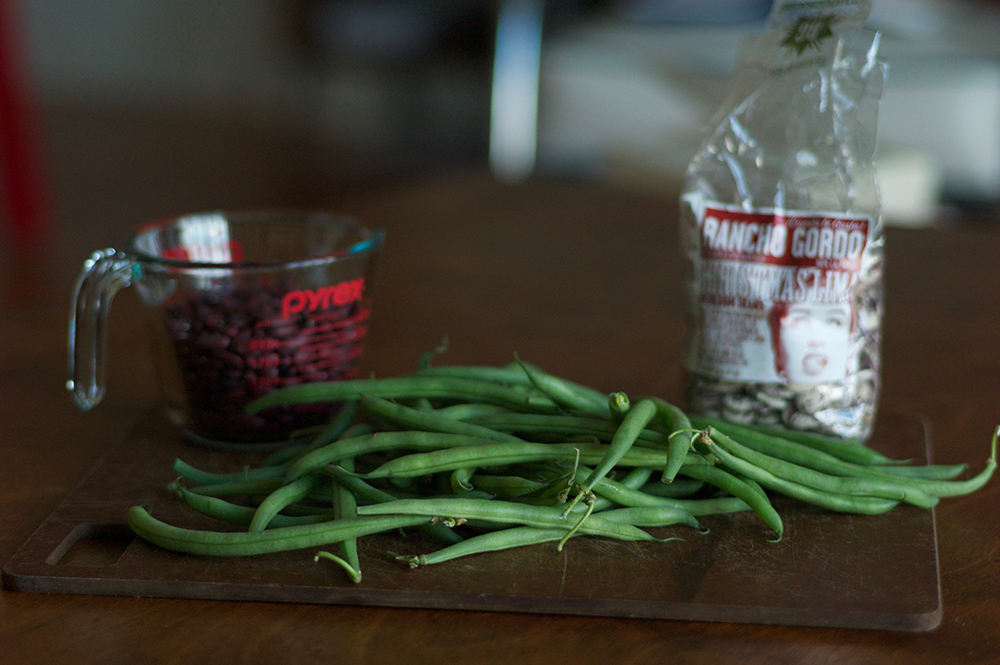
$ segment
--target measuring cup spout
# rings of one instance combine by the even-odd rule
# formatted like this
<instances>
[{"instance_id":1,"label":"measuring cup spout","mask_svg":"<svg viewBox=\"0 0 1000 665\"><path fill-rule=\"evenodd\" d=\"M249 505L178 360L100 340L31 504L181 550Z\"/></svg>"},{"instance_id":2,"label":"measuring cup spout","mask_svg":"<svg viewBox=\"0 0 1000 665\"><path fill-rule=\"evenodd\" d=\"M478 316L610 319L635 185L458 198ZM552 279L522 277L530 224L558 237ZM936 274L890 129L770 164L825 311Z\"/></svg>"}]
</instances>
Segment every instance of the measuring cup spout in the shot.
<instances>
[{"instance_id":1,"label":"measuring cup spout","mask_svg":"<svg viewBox=\"0 0 1000 665\"><path fill-rule=\"evenodd\" d=\"M74 289L70 311L68 343L69 376L66 385L75 404L82 410L89 410L101 401L105 393L108 339L108 317L113 297L121 288L129 286L137 274L134 261L123 252L110 248L95 252L85 263Z\"/></svg>"}]
</instances>

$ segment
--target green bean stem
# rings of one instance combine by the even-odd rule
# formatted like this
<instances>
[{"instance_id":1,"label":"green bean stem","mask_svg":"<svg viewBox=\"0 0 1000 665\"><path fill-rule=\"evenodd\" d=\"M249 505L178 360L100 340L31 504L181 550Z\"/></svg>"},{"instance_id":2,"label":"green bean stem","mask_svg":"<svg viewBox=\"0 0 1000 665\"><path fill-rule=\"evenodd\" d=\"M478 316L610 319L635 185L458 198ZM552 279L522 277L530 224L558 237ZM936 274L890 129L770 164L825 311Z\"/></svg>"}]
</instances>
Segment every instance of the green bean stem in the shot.
<instances>
[{"instance_id":1,"label":"green bean stem","mask_svg":"<svg viewBox=\"0 0 1000 665\"><path fill-rule=\"evenodd\" d=\"M362 579L362 574L359 566L355 563L353 564L346 559L326 551L318 551L313 560L317 562L322 558L332 561L343 569L348 575L352 582L356 583L360 583ZM352 542L357 542L353 538Z\"/></svg>"},{"instance_id":2,"label":"green bean stem","mask_svg":"<svg viewBox=\"0 0 1000 665\"><path fill-rule=\"evenodd\" d=\"M608 406L610 414L615 422L620 422L631 407L630 401L626 393L618 391L608 395Z\"/></svg>"}]
</instances>

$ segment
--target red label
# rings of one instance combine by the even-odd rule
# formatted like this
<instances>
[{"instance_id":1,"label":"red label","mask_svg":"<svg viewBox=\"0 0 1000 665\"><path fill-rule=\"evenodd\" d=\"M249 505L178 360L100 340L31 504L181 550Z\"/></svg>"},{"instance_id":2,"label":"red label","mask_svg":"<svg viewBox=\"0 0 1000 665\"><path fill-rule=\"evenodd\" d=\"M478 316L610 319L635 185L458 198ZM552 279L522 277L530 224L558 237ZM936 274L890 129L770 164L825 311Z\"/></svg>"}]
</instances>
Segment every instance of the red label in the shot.
<instances>
[{"instance_id":1,"label":"red label","mask_svg":"<svg viewBox=\"0 0 1000 665\"><path fill-rule=\"evenodd\" d=\"M283 318L289 318L293 315L304 311L313 312L333 306L343 306L362 299L364 288L364 277L353 280L342 282L337 284L316 289L297 290L289 292L284 296L282 303L282 312Z\"/></svg>"},{"instance_id":2,"label":"red label","mask_svg":"<svg viewBox=\"0 0 1000 665\"><path fill-rule=\"evenodd\" d=\"M701 257L707 259L850 271L858 271L861 266L861 257L867 244L869 225L868 218L852 218L826 215L806 216L802 215L788 216L777 213L751 213L707 207L701 222Z\"/></svg>"}]
</instances>

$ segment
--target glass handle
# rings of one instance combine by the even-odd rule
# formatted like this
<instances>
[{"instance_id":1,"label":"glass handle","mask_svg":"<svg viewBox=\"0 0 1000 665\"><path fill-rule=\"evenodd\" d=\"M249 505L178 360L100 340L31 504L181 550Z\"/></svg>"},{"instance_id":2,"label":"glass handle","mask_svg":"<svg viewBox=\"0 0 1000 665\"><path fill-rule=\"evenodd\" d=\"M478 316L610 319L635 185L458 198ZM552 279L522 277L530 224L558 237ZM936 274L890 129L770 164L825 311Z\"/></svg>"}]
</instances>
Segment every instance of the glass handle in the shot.
<instances>
[{"instance_id":1,"label":"glass handle","mask_svg":"<svg viewBox=\"0 0 1000 665\"><path fill-rule=\"evenodd\" d=\"M66 384L76 405L83 410L89 410L100 402L105 394L108 339L107 327L112 298L121 288L129 286L139 274L139 265L125 254L112 248L108 248L94 253L85 263L75 286L71 305L68 340L69 379Z\"/></svg>"}]
</instances>

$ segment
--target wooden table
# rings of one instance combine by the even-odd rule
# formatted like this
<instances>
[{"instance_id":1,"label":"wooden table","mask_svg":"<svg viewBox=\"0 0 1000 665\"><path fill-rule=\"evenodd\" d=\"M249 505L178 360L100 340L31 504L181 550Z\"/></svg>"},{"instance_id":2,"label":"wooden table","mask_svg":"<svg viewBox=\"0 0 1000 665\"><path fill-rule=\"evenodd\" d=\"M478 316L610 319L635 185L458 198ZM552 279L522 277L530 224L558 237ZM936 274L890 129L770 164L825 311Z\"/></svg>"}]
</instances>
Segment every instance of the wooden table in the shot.
<instances>
[{"instance_id":1,"label":"wooden table","mask_svg":"<svg viewBox=\"0 0 1000 665\"><path fill-rule=\"evenodd\" d=\"M253 181L240 191L180 196L178 209L234 205L260 206L270 201L337 207L389 230L365 365L381 376L413 369L420 354L449 337L448 363L506 363L514 352L551 370L597 387L677 397L681 322L674 204L670 199L579 183L535 181L520 186L501 186L485 175L454 174L332 194L263 190ZM0 662L298 662L664 662L834 662L887 663L997 662L1000 584L1000 485L997 481L971 497L946 500L936 508L944 615L940 628L922 633L437 610L33 594L0 592ZM0 515L0 560L6 562L99 457L123 438L158 397L132 293L119 295L113 318L108 400L92 413L75 413L64 390L65 302L79 260L117 227L71 228L42 264L50 266L31 302L5 303L0 320ZM931 427L935 462L982 464L991 432L1000 421L1000 278L1000 232L990 226L941 230L890 230L882 409L924 417ZM100 185L162 173L152 164L137 174L114 169ZM68 201L74 194L97 210L97 192L66 186ZM119 201L109 203L121 227L134 224ZM156 212L131 190L124 195L141 212ZM56 165L74 174L72 159ZM159 166L176 176L183 166Z\"/></svg>"}]
</instances>

